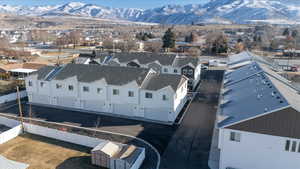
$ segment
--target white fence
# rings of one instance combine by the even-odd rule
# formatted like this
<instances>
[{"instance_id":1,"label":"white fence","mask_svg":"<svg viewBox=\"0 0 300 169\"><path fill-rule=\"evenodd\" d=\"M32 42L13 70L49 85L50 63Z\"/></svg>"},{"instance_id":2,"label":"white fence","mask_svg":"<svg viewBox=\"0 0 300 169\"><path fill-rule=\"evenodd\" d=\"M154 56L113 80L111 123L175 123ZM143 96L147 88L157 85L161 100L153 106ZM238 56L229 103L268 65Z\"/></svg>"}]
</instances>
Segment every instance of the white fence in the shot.
<instances>
[{"instance_id":1,"label":"white fence","mask_svg":"<svg viewBox=\"0 0 300 169\"><path fill-rule=\"evenodd\" d=\"M11 119L3 117L0 116L0 124L6 125L7 126L11 128L15 127L21 124L20 123L20 122L16 120Z\"/></svg>"},{"instance_id":2,"label":"white fence","mask_svg":"<svg viewBox=\"0 0 300 169\"><path fill-rule=\"evenodd\" d=\"M0 104L15 100L17 99L17 93L11 93L6 95L0 96ZM21 91L20 94L20 98L23 98L27 96L27 92L24 90L25 91Z\"/></svg>"},{"instance_id":3,"label":"white fence","mask_svg":"<svg viewBox=\"0 0 300 169\"><path fill-rule=\"evenodd\" d=\"M141 154L137 159L136 162L132 165L130 169L139 169L143 162L145 158L145 150L144 148Z\"/></svg>"},{"instance_id":4,"label":"white fence","mask_svg":"<svg viewBox=\"0 0 300 169\"><path fill-rule=\"evenodd\" d=\"M24 130L29 133L36 134L34 135L39 135L63 141L72 143L89 147L93 148L93 147L97 146L100 142L105 141L100 139L71 133L67 132L40 126L26 123L24 123Z\"/></svg>"},{"instance_id":5,"label":"white fence","mask_svg":"<svg viewBox=\"0 0 300 169\"><path fill-rule=\"evenodd\" d=\"M0 134L0 144L2 144L16 137L21 133L22 133L22 126L20 125L17 126L12 128Z\"/></svg>"},{"instance_id":6,"label":"white fence","mask_svg":"<svg viewBox=\"0 0 300 169\"><path fill-rule=\"evenodd\" d=\"M14 120L2 117L0 117L0 124L2 124L11 128L11 129L8 130L0 134L0 144L2 144L16 137L22 132L22 128L19 121Z\"/></svg>"},{"instance_id":7,"label":"white fence","mask_svg":"<svg viewBox=\"0 0 300 169\"><path fill-rule=\"evenodd\" d=\"M106 140L75 134L71 133L41 126L27 123L23 123L24 127L24 131L28 132L29 133L59 140L67 142L84 146L92 148L96 146ZM2 117L0 117L0 123L13 128L1 134L0 135L0 144L2 144L16 137L21 133L22 133L22 126L21 126L19 121ZM132 166L130 169L138 169L142 164L145 158L145 149L143 149L143 151L136 161ZM12 127L15 126L17 127Z\"/></svg>"}]
</instances>

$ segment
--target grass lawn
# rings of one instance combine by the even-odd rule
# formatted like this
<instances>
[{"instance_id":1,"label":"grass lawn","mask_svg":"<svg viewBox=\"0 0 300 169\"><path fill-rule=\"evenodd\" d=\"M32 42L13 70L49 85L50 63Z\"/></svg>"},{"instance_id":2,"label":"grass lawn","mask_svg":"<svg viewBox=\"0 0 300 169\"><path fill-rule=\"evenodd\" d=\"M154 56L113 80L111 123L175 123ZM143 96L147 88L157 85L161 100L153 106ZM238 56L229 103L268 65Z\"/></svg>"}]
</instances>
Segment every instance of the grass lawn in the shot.
<instances>
[{"instance_id":1,"label":"grass lawn","mask_svg":"<svg viewBox=\"0 0 300 169\"><path fill-rule=\"evenodd\" d=\"M8 142L0 145L0 154L8 159L24 163L29 164L29 169L102 169L99 167L91 165L91 159L90 150L92 149L86 147L68 143L35 135L29 134L23 134Z\"/></svg>"}]
</instances>

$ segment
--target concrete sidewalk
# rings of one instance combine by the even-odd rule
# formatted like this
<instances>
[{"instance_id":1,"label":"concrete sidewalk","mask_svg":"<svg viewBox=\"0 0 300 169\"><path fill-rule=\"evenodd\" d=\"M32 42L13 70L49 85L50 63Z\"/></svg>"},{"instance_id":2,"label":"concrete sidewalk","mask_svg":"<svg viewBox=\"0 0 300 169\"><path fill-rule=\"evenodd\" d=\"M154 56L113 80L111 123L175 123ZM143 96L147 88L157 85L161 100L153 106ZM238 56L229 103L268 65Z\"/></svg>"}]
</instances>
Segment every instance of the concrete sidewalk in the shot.
<instances>
[{"instance_id":1,"label":"concrete sidewalk","mask_svg":"<svg viewBox=\"0 0 300 169\"><path fill-rule=\"evenodd\" d=\"M218 143L219 131L216 127L216 125L215 125L212 141L211 146L209 158L208 164L210 168L211 169L219 169L220 154L220 150L218 148Z\"/></svg>"}]
</instances>

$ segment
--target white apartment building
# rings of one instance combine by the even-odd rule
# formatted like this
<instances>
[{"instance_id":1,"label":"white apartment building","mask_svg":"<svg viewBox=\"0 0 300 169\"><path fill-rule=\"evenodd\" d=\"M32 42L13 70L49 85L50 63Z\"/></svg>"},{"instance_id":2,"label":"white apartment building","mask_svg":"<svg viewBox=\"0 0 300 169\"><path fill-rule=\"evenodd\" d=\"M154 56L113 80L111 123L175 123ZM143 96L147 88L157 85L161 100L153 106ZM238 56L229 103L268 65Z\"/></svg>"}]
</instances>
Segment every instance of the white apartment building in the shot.
<instances>
[{"instance_id":1,"label":"white apartment building","mask_svg":"<svg viewBox=\"0 0 300 169\"><path fill-rule=\"evenodd\" d=\"M36 73L26 78L26 89L28 93L29 102L36 104L81 110L96 113L101 113L128 118L135 118L154 121L156 122L173 123L179 113L186 102L187 88L188 81L186 77L180 75L160 74L150 69L94 65L76 64L68 64L60 67L47 66L41 69Z\"/></svg>"},{"instance_id":2,"label":"white apartment building","mask_svg":"<svg viewBox=\"0 0 300 169\"><path fill-rule=\"evenodd\" d=\"M220 151L219 169L296 169L300 168L300 109L300 96L298 91L285 79L265 65L254 62L250 63L232 71L227 71L225 75L218 113L218 126L219 132L218 143L218 147Z\"/></svg>"},{"instance_id":3,"label":"white apartment building","mask_svg":"<svg viewBox=\"0 0 300 169\"><path fill-rule=\"evenodd\" d=\"M80 56L74 60L74 63L87 64L96 64L127 67L147 68L152 69L157 72L165 74L174 74L183 75L189 78L189 88L192 89L196 87L200 80L201 69L201 65L199 59L194 57L182 56L178 56L177 54L159 53L138 52L134 53L124 53L126 52L109 54L107 53L96 53L92 54L80 54Z\"/></svg>"}]
</instances>

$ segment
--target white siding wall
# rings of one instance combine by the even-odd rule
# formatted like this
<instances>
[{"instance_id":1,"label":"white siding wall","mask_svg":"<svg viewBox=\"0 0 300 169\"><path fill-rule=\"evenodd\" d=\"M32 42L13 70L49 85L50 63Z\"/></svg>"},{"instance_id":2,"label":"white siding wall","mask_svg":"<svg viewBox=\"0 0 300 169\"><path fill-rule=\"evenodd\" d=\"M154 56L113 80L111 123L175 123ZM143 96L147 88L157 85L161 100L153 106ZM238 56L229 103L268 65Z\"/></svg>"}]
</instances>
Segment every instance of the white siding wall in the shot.
<instances>
[{"instance_id":1,"label":"white siding wall","mask_svg":"<svg viewBox=\"0 0 300 169\"><path fill-rule=\"evenodd\" d=\"M241 141L239 142L230 141L230 132L235 130L223 129L220 130L219 144L219 148L221 148L220 165L220 169L226 169L226 167L232 167L238 169L296 169L300 168L300 153L296 152L291 152L285 151L285 146L286 140L297 140L297 146L296 151L298 151L298 146L300 146L300 140L292 139L281 137L260 134L245 132L235 131L241 133Z\"/></svg>"},{"instance_id":2,"label":"white siding wall","mask_svg":"<svg viewBox=\"0 0 300 169\"><path fill-rule=\"evenodd\" d=\"M173 122L181 108L181 99L184 99L184 95L186 95L187 91L176 93L180 97L174 98L174 91L169 87L167 87L157 91L145 91L139 88L136 82L132 82L121 86L117 86L107 85L105 81L103 80L87 83L82 83L77 81L76 77L72 77L61 81L53 80L50 82L45 82L42 88L40 84L41 81L37 80L37 75L26 78L26 82L29 99L29 101L34 103L56 105L64 107L81 109L94 111L97 112L108 112L131 117L140 117L152 120L168 122ZM152 99L145 98L145 92L150 92L154 95ZM119 95L113 95L113 89L119 90ZM84 85L89 88L89 92L84 92L83 89ZM68 88L69 84L73 86L75 90L71 91ZM129 91L134 93L133 97L128 96ZM101 88L102 92L97 94L97 88ZM62 87L58 89L56 88L56 84L62 85ZM33 86L28 86L29 79L33 84ZM167 100L163 100L163 95L166 95Z\"/></svg>"},{"instance_id":3,"label":"white siding wall","mask_svg":"<svg viewBox=\"0 0 300 169\"><path fill-rule=\"evenodd\" d=\"M187 93L188 89L187 88L188 82L186 81L180 88L178 88L177 92L176 90L176 95L172 96L174 97L174 106L173 108L175 112L175 118L176 118L178 114L179 114L187 100Z\"/></svg>"},{"instance_id":4,"label":"white siding wall","mask_svg":"<svg viewBox=\"0 0 300 169\"><path fill-rule=\"evenodd\" d=\"M194 77L194 86L192 87L196 87L196 86L200 80L201 72L201 64L200 64L195 68Z\"/></svg>"}]
</instances>

